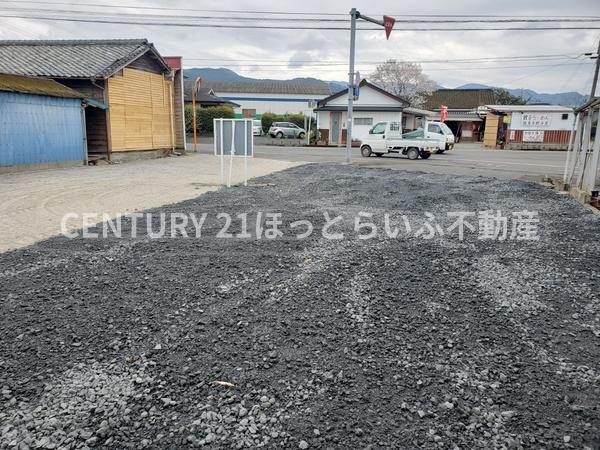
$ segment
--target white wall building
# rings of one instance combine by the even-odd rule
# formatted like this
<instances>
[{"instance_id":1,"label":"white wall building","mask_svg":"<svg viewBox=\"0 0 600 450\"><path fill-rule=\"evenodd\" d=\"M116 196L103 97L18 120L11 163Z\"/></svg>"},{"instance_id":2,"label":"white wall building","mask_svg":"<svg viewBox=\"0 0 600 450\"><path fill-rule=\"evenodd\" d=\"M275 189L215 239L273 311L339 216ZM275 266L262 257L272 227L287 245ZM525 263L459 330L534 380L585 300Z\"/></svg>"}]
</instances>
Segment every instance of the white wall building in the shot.
<instances>
[{"instance_id":1,"label":"white wall building","mask_svg":"<svg viewBox=\"0 0 600 450\"><path fill-rule=\"evenodd\" d=\"M329 87L325 82L296 83L284 81L226 82L207 81L201 86L211 88L216 96L241 105L235 109L237 117L256 118L261 118L262 114L270 112L279 114L310 113L309 103L315 103L331 94Z\"/></svg>"},{"instance_id":2,"label":"white wall building","mask_svg":"<svg viewBox=\"0 0 600 450\"><path fill-rule=\"evenodd\" d=\"M370 130L375 123L386 121L393 121L402 123L403 129L413 129L418 127L423 118L435 113L410 107L407 101L376 86L363 79L360 84L359 97L354 103L352 136L354 140L360 140L368 136ZM317 109L317 128L320 134L320 140L329 145L343 145L346 141L346 115L348 101L346 89L330 96L319 102Z\"/></svg>"}]
</instances>

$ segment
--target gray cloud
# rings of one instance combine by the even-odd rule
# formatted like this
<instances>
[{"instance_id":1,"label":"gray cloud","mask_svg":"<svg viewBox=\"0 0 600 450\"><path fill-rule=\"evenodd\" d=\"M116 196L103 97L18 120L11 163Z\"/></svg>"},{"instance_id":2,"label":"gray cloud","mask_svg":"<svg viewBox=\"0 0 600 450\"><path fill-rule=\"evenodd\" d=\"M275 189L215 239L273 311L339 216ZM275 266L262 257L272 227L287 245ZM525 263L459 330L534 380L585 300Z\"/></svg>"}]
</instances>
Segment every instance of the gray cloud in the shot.
<instances>
[{"instance_id":1,"label":"gray cloud","mask_svg":"<svg viewBox=\"0 0 600 450\"><path fill-rule=\"evenodd\" d=\"M334 80L345 80L348 68L344 65L314 66L301 61L340 62L348 59L348 31L214 29L70 23L0 18L0 39L63 38L111 38L148 37L164 55L182 55L187 67L228 67L244 75L265 78L290 78L298 76L310 76ZM542 54L575 54L596 50L600 30L583 30L528 32L491 31L485 32L428 32L402 31L403 24L397 24L390 40L386 41L383 31L360 31L357 38L357 69L365 76L372 71L376 62L391 58L411 60L473 58ZM556 61L454 64L423 64L425 72L440 84L451 87L470 82L550 92L573 90L588 93L593 69L589 60ZM562 1L550 0L546 2L506 0L502 2L461 0L452 2L430 1L407 7L405 3L391 0L351 2L361 11L368 14L430 14L547 15L561 16L579 14L600 16L600 4L595 0ZM104 0L103 3L115 3L115 11L133 11L120 9L118 4L225 10L251 10L260 18L260 10L284 10L323 13L348 13L352 4L341 1L306 0L302 2L250 1L205 1L193 6L182 0L156 0L149 2L134 0ZM279 60L281 65L273 67L273 63L260 63L261 60ZM515 67L544 64L548 67ZM571 65L549 67L559 63Z\"/></svg>"}]
</instances>

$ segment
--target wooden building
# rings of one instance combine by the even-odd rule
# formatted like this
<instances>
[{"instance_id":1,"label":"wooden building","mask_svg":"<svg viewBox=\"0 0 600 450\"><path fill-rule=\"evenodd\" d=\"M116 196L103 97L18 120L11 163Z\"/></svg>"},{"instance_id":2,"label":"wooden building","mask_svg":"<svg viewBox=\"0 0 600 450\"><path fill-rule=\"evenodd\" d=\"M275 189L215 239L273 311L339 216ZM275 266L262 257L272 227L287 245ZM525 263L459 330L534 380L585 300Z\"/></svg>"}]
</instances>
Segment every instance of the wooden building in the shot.
<instances>
[{"instance_id":1,"label":"wooden building","mask_svg":"<svg viewBox=\"0 0 600 450\"><path fill-rule=\"evenodd\" d=\"M85 109L85 116L89 159L122 159L138 152L157 156L178 148L185 148L185 139L183 118L182 83L181 67L172 69L151 43L144 39L134 40L116 40L0 41L0 72L50 78L83 94L98 107ZM174 80L179 80L178 87Z\"/></svg>"},{"instance_id":2,"label":"wooden building","mask_svg":"<svg viewBox=\"0 0 600 450\"><path fill-rule=\"evenodd\" d=\"M485 115L479 114L479 109L487 104L496 103L495 94L493 89L486 88L484 89L439 89L433 92L427 99L424 106L425 109L435 111L437 115L432 120L440 120L441 105L448 107L448 115L445 122L460 142L477 142L482 141L485 127Z\"/></svg>"},{"instance_id":3,"label":"wooden building","mask_svg":"<svg viewBox=\"0 0 600 450\"><path fill-rule=\"evenodd\" d=\"M487 110L484 146L490 148L533 150L567 150L575 116L573 108L556 105L486 105Z\"/></svg>"}]
</instances>

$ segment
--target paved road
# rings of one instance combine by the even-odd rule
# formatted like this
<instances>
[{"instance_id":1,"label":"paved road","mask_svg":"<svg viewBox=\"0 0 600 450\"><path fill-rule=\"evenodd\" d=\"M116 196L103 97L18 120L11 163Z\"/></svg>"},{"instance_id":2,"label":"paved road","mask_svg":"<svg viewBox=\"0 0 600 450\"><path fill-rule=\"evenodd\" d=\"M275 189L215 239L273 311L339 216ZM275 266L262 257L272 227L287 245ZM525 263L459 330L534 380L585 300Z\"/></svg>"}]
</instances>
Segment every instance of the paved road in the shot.
<instances>
[{"instance_id":1,"label":"paved road","mask_svg":"<svg viewBox=\"0 0 600 450\"><path fill-rule=\"evenodd\" d=\"M475 144L460 144L453 150L441 155L435 154L427 160L411 161L404 157L397 155L389 155L379 158L374 157L366 158L361 157L358 149L353 149L353 164L371 167L385 167L404 170L463 175L472 175L491 176L504 179L517 179L533 181L538 181L544 176L561 175L564 167L565 152L549 151L523 151L489 150ZM343 163L345 156L345 148L257 146L255 146L255 153L257 157L291 161L319 162L333 163L338 162ZM201 153L213 153L212 144L201 142L198 147Z\"/></svg>"}]
</instances>

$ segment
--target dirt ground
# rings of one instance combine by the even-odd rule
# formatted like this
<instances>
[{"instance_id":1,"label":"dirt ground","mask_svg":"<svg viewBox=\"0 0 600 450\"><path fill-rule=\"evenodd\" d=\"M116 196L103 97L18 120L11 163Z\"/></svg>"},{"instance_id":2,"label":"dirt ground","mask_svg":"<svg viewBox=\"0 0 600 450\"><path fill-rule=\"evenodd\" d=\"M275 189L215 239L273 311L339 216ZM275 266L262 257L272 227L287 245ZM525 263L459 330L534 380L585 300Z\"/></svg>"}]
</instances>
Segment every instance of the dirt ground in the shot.
<instances>
[{"instance_id":1,"label":"dirt ground","mask_svg":"<svg viewBox=\"0 0 600 450\"><path fill-rule=\"evenodd\" d=\"M107 213L111 215L141 210L192 198L220 187L220 168L218 159L210 155L191 154L187 156L136 161L121 164L71 168L0 175L0 252L25 246L60 233L61 218L67 213ZM250 177L260 176L300 164L254 158L249 165ZM237 182L243 180L243 165L239 159L235 164L233 179ZM76 228L74 221L68 221L69 229Z\"/></svg>"},{"instance_id":2,"label":"dirt ground","mask_svg":"<svg viewBox=\"0 0 600 450\"><path fill-rule=\"evenodd\" d=\"M597 237L600 218L552 190L528 182L341 166L307 165L255 179L250 186L225 189L153 210L151 225L158 225L158 213L208 214L201 236L155 239L144 236L144 225L137 223L138 238L79 239L53 238L24 249L0 254L0 448L176 448L387 449L598 448L600 441L600 308L600 247ZM504 217L523 210L540 212L534 240L518 240L521 232L502 239L481 239L489 229L472 217L466 220L475 226L460 240L448 212L500 211ZM257 213L282 213L281 236L257 239ZM361 212L371 214L380 231L375 238L360 240L354 230L354 220ZM292 224L307 219L316 227L312 235L300 241ZM235 217L228 231L238 238L217 237L225 222L217 217L223 211ZM394 238L383 232L386 212L400 231ZM324 235L325 215L344 218ZM252 237L239 236L246 229L237 215L246 213ZM434 225L423 234L430 213L435 215ZM122 231L132 233L132 223L125 222Z\"/></svg>"}]
</instances>

